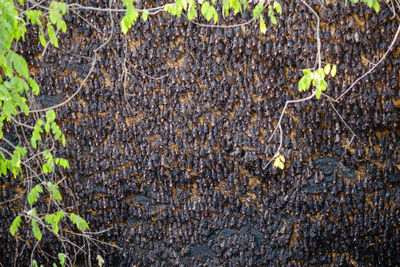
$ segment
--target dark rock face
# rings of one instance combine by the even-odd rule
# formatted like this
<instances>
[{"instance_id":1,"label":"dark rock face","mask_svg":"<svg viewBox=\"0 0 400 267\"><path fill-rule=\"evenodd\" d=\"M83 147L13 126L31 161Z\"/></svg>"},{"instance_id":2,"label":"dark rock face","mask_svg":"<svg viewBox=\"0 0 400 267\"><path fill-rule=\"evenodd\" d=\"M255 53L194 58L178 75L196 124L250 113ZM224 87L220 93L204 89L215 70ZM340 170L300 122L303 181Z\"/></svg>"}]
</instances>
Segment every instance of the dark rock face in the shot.
<instances>
[{"instance_id":1,"label":"dark rock face","mask_svg":"<svg viewBox=\"0 0 400 267\"><path fill-rule=\"evenodd\" d=\"M60 148L59 155L69 158L71 165L64 187L65 206L75 206L87 220L92 232L112 228L95 238L114 244L122 249L91 245L92 264L97 254L104 256L107 266L258 266L323 265L393 266L400 264L399 202L400 150L399 74L400 70L398 45L378 69L362 81L335 106L343 118L357 134L350 146L351 134L325 99L311 101L290 107L282 123L284 138L282 153L287 161L284 171L264 167L278 146L279 139L275 137L269 147L267 143L286 100L304 97L297 89L301 69L314 66L316 47L314 37L314 18L307 8L296 1L282 1L283 13L276 27L269 25L267 35L261 35L257 24L227 29L199 27L186 21L161 15L150 16L148 22L138 22L125 40L118 27L112 28L107 12L81 11L81 15L94 26L73 15L67 19L69 31L60 38L62 49L49 48L43 61L32 56L41 50L31 40L22 51L37 70L36 78L42 89L41 105L53 104L61 91L71 96L89 71L93 51L112 34L111 41L100 50L95 68L81 92L57 112L63 130L68 137L67 149ZM320 7L322 52L323 61L338 64L338 75L329 79L327 94L336 98L360 75L369 68L365 60L376 61L389 45L398 26L386 7L377 15L365 5L350 5L346 8L343 4ZM17 265L28 263L32 246L27 246L15 255L15 242L8 232L15 206L3 204L0 208L1 230L0 262L6 267L17 259ZM41 242L42 249L55 254L61 250L60 244L48 239ZM2 185L8 184L11 190L1 195L1 202L16 194L6 179L1 178ZM225 23L233 24L250 19L250 12L245 12L243 18L228 18ZM87 1L86 5L108 7L108 1ZM119 23L122 14L113 14L112 22ZM148 6L160 5L160 1L145 1ZM123 61L130 75L124 75ZM46 261L43 255L38 255L38 261ZM74 195L73 199L66 187L70 188Z\"/></svg>"}]
</instances>

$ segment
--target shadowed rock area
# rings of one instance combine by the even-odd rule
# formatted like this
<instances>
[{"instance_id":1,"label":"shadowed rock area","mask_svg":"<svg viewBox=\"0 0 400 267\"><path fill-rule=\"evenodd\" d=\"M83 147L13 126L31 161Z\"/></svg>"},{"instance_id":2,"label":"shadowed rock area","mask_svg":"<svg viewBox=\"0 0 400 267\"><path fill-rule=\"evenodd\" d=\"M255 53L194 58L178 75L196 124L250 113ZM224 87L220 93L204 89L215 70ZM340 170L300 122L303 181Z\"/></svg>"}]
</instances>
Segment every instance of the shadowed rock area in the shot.
<instances>
[{"instance_id":1,"label":"shadowed rock area","mask_svg":"<svg viewBox=\"0 0 400 267\"><path fill-rule=\"evenodd\" d=\"M118 27L123 14L86 10L74 10L66 17L68 32L60 35L60 49L49 46L43 59L35 30L19 46L42 90L37 104L43 107L62 102L74 93L90 70L94 50L111 37L110 41L98 52L94 70L77 96L56 111L60 126L67 136L67 148L59 148L58 155L67 158L71 165L62 188L65 208L75 210L88 221L91 232L111 229L94 237L115 246L91 243L91 263L96 263L96 255L103 256L106 266L322 266L400 266L400 190L400 57L399 40L378 69L362 80L334 106L356 135L349 146L351 133L324 97L290 106L282 120L283 142L281 153L286 159L284 171L266 165L279 146L279 135L268 142L286 101L307 96L312 92L298 92L297 83L302 76L301 69L314 67L316 54L315 17L300 1L283 0L277 27L269 24L267 34L261 35L258 22L235 28L207 28L161 13L149 17L148 22L138 21L125 38ZM327 94L335 99L358 77L372 66L367 61L376 62L390 44L399 24L385 4L378 15L364 4L351 4L309 1L321 16L322 61L338 65L337 77L328 79ZM16 242L8 230L18 205L24 205L24 198L0 206L0 261L4 266L29 264L33 244L20 245L16 256ZM20 192L15 180L2 176L0 201L11 199ZM58 241L45 231L39 250L55 255L63 249ZM227 25L248 21L252 15L247 10L243 16L230 16L222 21ZM82 5L107 8L109 1L82 1ZM144 1L147 7L162 5L165 1ZM36 256L37 262L49 262L42 253ZM77 236L73 241L82 245L83 239ZM112 8L121 8L120 4L113 3ZM37 212L46 212L44 204Z\"/></svg>"}]
</instances>

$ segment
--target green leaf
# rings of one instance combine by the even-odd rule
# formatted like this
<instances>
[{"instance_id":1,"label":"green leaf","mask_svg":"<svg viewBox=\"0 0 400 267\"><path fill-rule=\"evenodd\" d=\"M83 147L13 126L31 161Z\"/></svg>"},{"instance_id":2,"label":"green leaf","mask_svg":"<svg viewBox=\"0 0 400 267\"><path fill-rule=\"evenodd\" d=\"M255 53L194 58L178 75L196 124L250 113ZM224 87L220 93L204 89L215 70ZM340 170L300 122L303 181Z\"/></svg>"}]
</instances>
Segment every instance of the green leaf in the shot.
<instances>
[{"instance_id":1,"label":"green leaf","mask_svg":"<svg viewBox=\"0 0 400 267\"><path fill-rule=\"evenodd\" d=\"M37 146L36 139L33 135L31 138L31 144L34 149L37 149Z\"/></svg>"},{"instance_id":2,"label":"green leaf","mask_svg":"<svg viewBox=\"0 0 400 267\"><path fill-rule=\"evenodd\" d=\"M133 0L123 0L123 5L124 7L128 7L132 5L133 5Z\"/></svg>"},{"instance_id":3,"label":"green leaf","mask_svg":"<svg viewBox=\"0 0 400 267\"><path fill-rule=\"evenodd\" d=\"M32 260L32 263L33 267L38 267L38 264L36 260Z\"/></svg>"},{"instance_id":4,"label":"green leaf","mask_svg":"<svg viewBox=\"0 0 400 267\"><path fill-rule=\"evenodd\" d=\"M48 133L50 130L50 124L47 120L45 126L45 131Z\"/></svg>"},{"instance_id":5,"label":"green leaf","mask_svg":"<svg viewBox=\"0 0 400 267\"><path fill-rule=\"evenodd\" d=\"M37 224L36 220L32 218L32 230L35 237L38 241L41 241L42 237L42 234Z\"/></svg>"},{"instance_id":6,"label":"green leaf","mask_svg":"<svg viewBox=\"0 0 400 267\"><path fill-rule=\"evenodd\" d=\"M206 0L201 6L201 13L207 20L207 17L206 17L209 12L210 5Z\"/></svg>"},{"instance_id":7,"label":"green leaf","mask_svg":"<svg viewBox=\"0 0 400 267\"><path fill-rule=\"evenodd\" d=\"M63 267L65 266L66 254L62 253L59 253L58 256L59 262L62 267Z\"/></svg>"},{"instance_id":8,"label":"green leaf","mask_svg":"<svg viewBox=\"0 0 400 267\"><path fill-rule=\"evenodd\" d=\"M43 131L41 127L37 124L34 126L34 131L40 133L44 132Z\"/></svg>"},{"instance_id":9,"label":"green leaf","mask_svg":"<svg viewBox=\"0 0 400 267\"><path fill-rule=\"evenodd\" d=\"M143 21L147 21L148 17L148 12L146 9L144 12L143 10L142 17Z\"/></svg>"},{"instance_id":10,"label":"green leaf","mask_svg":"<svg viewBox=\"0 0 400 267\"><path fill-rule=\"evenodd\" d=\"M260 17L262 10L263 12L264 7L262 3L258 3L260 4L257 4L253 10L253 15L255 19L258 19Z\"/></svg>"},{"instance_id":11,"label":"green leaf","mask_svg":"<svg viewBox=\"0 0 400 267\"><path fill-rule=\"evenodd\" d=\"M18 216L16 217L15 217L11 225L9 230L12 236L15 236L16 232L17 232L21 222L21 218L22 217Z\"/></svg>"},{"instance_id":12,"label":"green leaf","mask_svg":"<svg viewBox=\"0 0 400 267\"><path fill-rule=\"evenodd\" d=\"M321 94L321 90L320 89L316 89L315 93L316 91L316 98L319 99L320 99Z\"/></svg>"},{"instance_id":13,"label":"green leaf","mask_svg":"<svg viewBox=\"0 0 400 267\"><path fill-rule=\"evenodd\" d=\"M270 15L270 20L275 26L277 24L277 20L275 16L273 15L271 17Z\"/></svg>"},{"instance_id":14,"label":"green leaf","mask_svg":"<svg viewBox=\"0 0 400 267\"><path fill-rule=\"evenodd\" d=\"M12 65L16 72L26 79L28 79L29 75L29 71L28 66L24 58L11 50L8 50L7 58Z\"/></svg>"},{"instance_id":15,"label":"green leaf","mask_svg":"<svg viewBox=\"0 0 400 267\"><path fill-rule=\"evenodd\" d=\"M65 147L66 143L66 139L64 134L62 134L61 138L62 136L62 146Z\"/></svg>"},{"instance_id":16,"label":"green leaf","mask_svg":"<svg viewBox=\"0 0 400 267\"><path fill-rule=\"evenodd\" d=\"M276 11L276 12L280 14L282 13L282 9L280 3L276 1L274 1L273 6L273 7Z\"/></svg>"},{"instance_id":17,"label":"green leaf","mask_svg":"<svg viewBox=\"0 0 400 267\"><path fill-rule=\"evenodd\" d=\"M126 34L130 28L131 23L130 19L126 16L124 16L123 19L122 18L120 25L121 23L121 30L126 36Z\"/></svg>"},{"instance_id":18,"label":"green leaf","mask_svg":"<svg viewBox=\"0 0 400 267\"><path fill-rule=\"evenodd\" d=\"M50 43L55 47L58 48L58 40L56 34L56 33L53 26L51 25L53 24L48 23L47 25L47 29Z\"/></svg>"},{"instance_id":19,"label":"green leaf","mask_svg":"<svg viewBox=\"0 0 400 267\"><path fill-rule=\"evenodd\" d=\"M189 10L187 15L189 20L191 21L198 16L195 6L190 6Z\"/></svg>"},{"instance_id":20,"label":"green leaf","mask_svg":"<svg viewBox=\"0 0 400 267\"><path fill-rule=\"evenodd\" d=\"M379 13L380 9L380 5L378 1L379 0L373 0L372 6L376 13Z\"/></svg>"},{"instance_id":21,"label":"green leaf","mask_svg":"<svg viewBox=\"0 0 400 267\"><path fill-rule=\"evenodd\" d=\"M337 66L335 65L333 65L331 71L331 76L334 77L335 77L337 69Z\"/></svg>"},{"instance_id":22,"label":"green leaf","mask_svg":"<svg viewBox=\"0 0 400 267\"><path fill-rule=\"evenodd\" d=\"M176 0L176 3L180 10L181 9L186 10L187 8L187 0Z\"/></svg>"},{"instance_id":23,"label":"green leaf","mask_svg":"<svg viewBox=\"0 0 400 267\"><path fill-rule=\"evenodd\" d=\"M55 160L56 164L57 164L63 167L64 169L69 168L69 164L68 160L61 158L56 158Z\"/></svg>"},{"instance_id":24,"label":"green leaf","mask_svg":"<svg viewBox=\"0 0 400 267\"><path fill-rule=\"evenodd\" d=\"M32 135L36 140L37 141L42 140L41 135L40 136L39 132L35 131L31 133L33 134Z\"/></svg>"},{"instance_id":25,"label":"green leaf","mask_svg":"<svg viewBox=\"0 0 400 267\"><path fill-rule=\"evenodd\" d=\"M42 169L43 167L43 172L46 174L50 173L52 170L51 164L48 162L44 164L43 163Z\"/></svg>"},{"instance_id":26,"label":"green leaf","mask_svg":"<svg viewBox=\"0 0 400 267\"><path fill-rule=\"evenodd\" d=\"M302 70L303 74L304 75L312 73L312 70L310 69L304 69Z\"/></svg>"},{"instance_id":27,"label":"green leaf","mask_svg":"<svg viewBox=\"0 0 400 267\"><path fill-rule=\"evenodd\" d=\"M300 92L305 91L309 89L311 85L311 75L309 74L307 74L303 76L300 80L298 86L299 88L298 89Z\"/></svg>"},{"instance_id":28,"label":"green leaf","mask_svg":"<svg viewBox=\"0 0 400 267\"><path fill-rule=\"evenodd\" d=\"M29 86L30 86L32 91L36 96L38 95L40 90L38 85L34 79L30 78L28 80Z\"/></svg>"},{"instance_id":29,"label":"green leaf","mask_svg":"<svg viewBox=\"0 0 400 267\"><path fill-rule=\"evenodd\" d=\"M320 83L320 87L322 92L326 90L327 88L327 82L324 80L323 79Z\"/></svg>"},{"instance_id":30,"label":"green leaf","mask_svg":"<svg viewBox=\"0 0 400 267\"><path fill-rule=\"evenodd\" d=\"M58 139L61 137L62 133L59 129L58 132L57 130L54 137L56 140L60 140Z\"/></svg>"},{"instance_id":31,"label":"green leaf","mask_svg":"<svg viewBox=\"0 0 400 267\"><path fill-rule=\"evenodd\" d=\"M316 73L318 78L322 80L326 77L325 76L324 70L325 69L321 68L317 70Z\"/></svg>"},{"instance_id":32,"label":"green leaf","mask_svg":"<svg viewBox=\"0 0 400 267\"><path fill-rule=\"evenodd\" d=\"M57 29L60 30L60 28L62 32L65 33L66 33L66 31L67 27L65 21L63 20L61 20L57 22Z\"/></svg>"},{"instance_id":33,"label":"green leaf","mask_svg":"<svg viewBox=\"0 0 400 267\"><path fill-rule=\"evenodd\" d=\"M232 7L234 11L234 15L237 15L237 13L241 12L242 8L240 3L239 0L230 0L231 2L231 7Z\"/></svg>"},{"instance_id":34,"label":"green leaf","mask_svg":"<svg viewBox=\"0 0 400 267\"><path fill-rule=\"evenodd\" d=\"M324 71L325 75L328 75L329 74L331 69L331 65L329 64L328 64L324 67Z\"/></svg>"},{"instance_id":35,"label":"green leaf","mask_svg":"<svg viewBox=\"0 0 400 267\"><path fill-rule=\"evenodd\" d=\"M265 34L267 30L265 22L262 16L260 16L260 29L261 33Z\"/></svg>"},{"instance_id":36,"label":"green leaf","mask_svg":"<svg viewBox=\"0 0 400 267\"><path fill-rule=\"evenodd\" d=\"M63 217L64 219L65 213L61 210L60 209L57 213L53 214L47 214L45 217L45 222L52 226L52 230L56 233L60 232L59 231L59 222Z\"/></svg>"},{"instance_id":37,"label":"green leaf","mask_svg":"<svg viewBox=\"0 0 400 267\"><path fill-rule=\"evenodd\" d=\"M40 42L43 47L46 47L47 43L47 42L43 33L42 32L39 36L39 38Z\"/></svg>"},{"instance_id":38,"label":"green leaf","mask_svg":"<svg viewBox=\"0 0 400 267\"><path fill-rule=\"evenodd\" d=\"M3 158L0 162L0 166L2 174L5 175L7 174L7 165L8 161L4 159Z\"/></svg>"},{"instance_id":39,"label":"green leaf","mask_svg":"<svg viewBox=\"0 0 400 267\"><path fill-rule=\"evenodd\" d=\"M37 25L42 26L42 24L40 18L42 15L42 11L40 10L28 10L26 13L28 20L30 20L30 21L32 25Z\"/></svg>"},{"instance_id":40,"label":"green leaf","mask_svg":"<svg viewBox=\"0 0 400 267\"><path fill-rule=\"evenodd\" d=\"M89 229L89 227L87 223L83 218L78 215L72 213L71 212L70 217L71 222L75 224L79 230L83 232L84 231L87 229Z\"/></svg>"},{"instance_id":41,"label":"green leaf","mask_svg":"<svg viewBox=\"0 0 400 267\"><path fill-rule=\"evenodd\" d=\"M46 183L48 188L51 193L51 194L55 200L60 201L62 200L62 197L58 189L58 186L53 184L54 183L48 182ZM56 162L57 164L57 160L56 158Z\"/></svg>"},{"instance_id":42,"label":"green leaf","mask_svg":"<svg viewBox=\"0 0 400 267\"><path fill-rule=\"evenodd\" d=\"M244 10L246 10L248 5L248 4L247 0L240 0L240 1L242 5Z\"/></svg>"},{"instance_id":43,"label":"green leaf","mask_svg":"<svg viewBox=\"0 0 400 267\"><path fill-rule=\"evenodd\" d=\"M46 121L50 123L54 121L56 116L54 110L49 110L48 112L47 110L46 117Z\"/></svg>"},{"instance_id":44,"label":"green leaf","mask_svg":"<svg viewBox=\"0 0 400 267\"><path fill-rule=\"evenodd\" d=\"M40 195L43 191L43 190L40 184L37 184L29 193L27 198L28 200L29 205L32 207L32 206L38 199Z\"/></svg>"}]
</instances>

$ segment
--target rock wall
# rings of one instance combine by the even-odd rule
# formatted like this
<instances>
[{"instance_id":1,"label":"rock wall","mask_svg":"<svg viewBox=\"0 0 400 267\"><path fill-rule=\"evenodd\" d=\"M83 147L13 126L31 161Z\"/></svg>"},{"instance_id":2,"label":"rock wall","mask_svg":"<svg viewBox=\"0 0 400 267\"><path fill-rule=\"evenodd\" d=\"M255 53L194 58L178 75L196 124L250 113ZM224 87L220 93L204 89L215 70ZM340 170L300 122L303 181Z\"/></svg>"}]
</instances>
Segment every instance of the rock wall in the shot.
<instances>
[{"instance_id":1,"label":"rock wall","mask_svg":"<svg viewBox=\"0 0 400 267\"><path fill-rule=\"evenodd\" d=\"M63 187L65 207L73 207L89 222L91 232L111 229L95 237L118 247L91 245L92 264L98 254L105 258L107 266L285 266L289 265L386 266L400 264L399 204L400 200L400 100L399 79L400 63L398 41L384 62L370 75L361 81L341 100L333 105L356 135L350 144L352 135L325 97L290 106L283 119L283 144L281 152L286 159L284 172L266 165L278 146L279 138L273 138L271 146L267 143L286 101L310 94L297 92L297 83L301 76L300 69L314 67L316 58L315 17L300 1L284 0L277 26L269 25L267 35L260 34L257 23L231 28L207 28L160 13L136 24L125 39L118 26L123 14L86 10L73 10L67 18L68 32L60 35L60 49L49 47L44 57L35 31L20 47L41 87L41 95L38 104L44 107L61 102L77 90L90 69L94 50L112 36L98 52L94 70L77 96L56 112L68 140L66 149L59 148L59 155L69 158L71 166ZM378 15L364 4L351 4L310 1L321 17L322 61L338 65L337 77L328 79L327 94L335 98L382 56L391 42L399 24L385 5ZM33 244L21 245L16 256L16 243L8 231L17 206L24 203L21 199L0 206L1 230L0 262L6 267L15 262L20 266L28 264ZM19 193L15 181L1 177L1 202ZM39 249L55 254L61 250L59 242L45 234ZM224 19L226 25L245 22L251 18L250 11L242 16ZM80 3L87 6L108 7L109 3L101 0ZM148 7L163 4L158 1L145 1ZM37 261L48 262L43 254L37 256ZM73 240L82 245L82 238Z\"/></svg>"}]
</instances>

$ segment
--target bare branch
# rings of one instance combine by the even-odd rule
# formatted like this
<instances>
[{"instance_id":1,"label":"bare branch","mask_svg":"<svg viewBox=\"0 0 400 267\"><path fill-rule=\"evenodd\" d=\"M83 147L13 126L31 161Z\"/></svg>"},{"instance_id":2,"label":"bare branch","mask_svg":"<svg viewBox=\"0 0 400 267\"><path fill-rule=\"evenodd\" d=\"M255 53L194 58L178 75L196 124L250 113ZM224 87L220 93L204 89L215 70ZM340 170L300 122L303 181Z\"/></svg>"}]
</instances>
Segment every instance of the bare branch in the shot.
<instances>
[{"instance_id":1,"label":"bare branch","mask_svg":"<svg viewBox=\"0 0 400 267\"><path fill-rule=\"evenodd\" d=\"M81 90L85 84L88 78L91 74L93 71L97 61L96 58L96 54L92 60L92 62L91 67L88 74L86 76L77 90L66 100L61 103L54 106L42 109L34 110L30 110L29 113L32 113L45 112L49 110L58 108L66 104L78 94Z\"/></svg>"},{"instance_id":2,"label":"bare branch","mask_svg":"<svg viewBox=\"0 0 400 267\"><path fill-rule=\"evenodd\" d=\"M318 64L318 69L322 68L321 67L321 43L319 31L320 31L320 19L318 15L314 9L305 1L303 0L301 0L302 3L309 8L312 13L316 16L317 22L316 30L317 48L317 55L316 60Z\"/></svg>"},{"instance_id":3,"label":"bare branch","mask_svg":"<svg viewBox=\"0 0 400 267\"><path fill-rule=\"evenodd\" d=\"M349 141L348 145L349 147L352 142L352 141L356 135L351 128L342 117L336 109L331 101L329 101L330 104L333 109L337 115L338 115L340 119L345 125L349 130L351 132L352 136L350 140Z\"/></svg>"},{"instance_id":4,"label":"bare branch","mask_svg":"<svg viewBox=\"0 0 400 267\"><path fill-rule=\"evenodd\" d=\"M185 18L191 23L195 24L195 25L203 27L216 28L232 28L244 26L249 24L256 20L253 18L246 22L240 24L228 25L223 25L205 24L196 22L188 19L186 15L184 13Z\"/></svg>"},{"instance_id":5,"label":"bare branch","mask_svg":"<svg viewBox=\"0 0 400 267\"><path fill-rule=\"evenodd\" d=\"M385 53L377 63L371 68L367 71L361 76L352 83L349 88L346 89L340 96L336 98L336 101L340 100L343 96L347 94L357 83L373 71L386 57L393 47L400 33L400 24L397 29L396 33L391 43Z\"/></svg>"}]
</instances>

